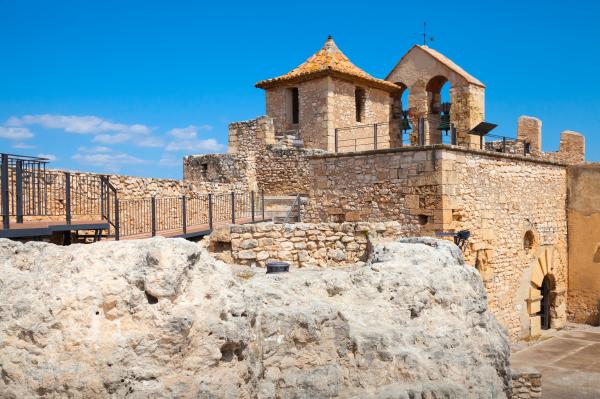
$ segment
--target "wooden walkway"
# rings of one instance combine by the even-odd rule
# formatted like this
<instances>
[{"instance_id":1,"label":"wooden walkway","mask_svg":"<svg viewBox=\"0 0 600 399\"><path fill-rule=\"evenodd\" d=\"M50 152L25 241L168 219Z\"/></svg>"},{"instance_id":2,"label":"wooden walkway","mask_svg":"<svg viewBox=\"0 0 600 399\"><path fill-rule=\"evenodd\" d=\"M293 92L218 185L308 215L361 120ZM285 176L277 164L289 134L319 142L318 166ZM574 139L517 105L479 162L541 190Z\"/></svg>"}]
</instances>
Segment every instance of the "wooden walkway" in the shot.
<instances>
[{"instance_id":1,"label":"wooden walkway","mask_svg":"<svg viewBox=\"0 0 600 399\"><path fill-rule=\"evenodd\" d=\"M9 229L4 229L0 224L0 238L19 238L34 237L49 236L56 232L58 232L92 230L106 230L109 228L109 224L105 221L99 220L80 220L76 221L72 221L69 225L64 221L39 221L37 222L11 223Z\"/></svg>"},{"instance_id":2,"label":"wooden walkway","mask_svg":"<svg viewBox=\"0 0 600 399\"><path fill-rule=\"evenodd\" d=\"M233 224L229 221L224 221L222 222L214 223L212 230L208 224L206 224L187 226L185 233L182 228L179 228L157 231L155 235L163 237L172 238L180 237L183 238L192 238L205 236L210 234L214 228L231 224ZM153 236L151 232L124 236L120 236L120 240L129 240L150 238ZM267 220L266 217L263 221L262 217L255 217L254 221L250 218L244 218L236 219L235 224L238 225L257 223Z\"/></svg>"}]
</instances>

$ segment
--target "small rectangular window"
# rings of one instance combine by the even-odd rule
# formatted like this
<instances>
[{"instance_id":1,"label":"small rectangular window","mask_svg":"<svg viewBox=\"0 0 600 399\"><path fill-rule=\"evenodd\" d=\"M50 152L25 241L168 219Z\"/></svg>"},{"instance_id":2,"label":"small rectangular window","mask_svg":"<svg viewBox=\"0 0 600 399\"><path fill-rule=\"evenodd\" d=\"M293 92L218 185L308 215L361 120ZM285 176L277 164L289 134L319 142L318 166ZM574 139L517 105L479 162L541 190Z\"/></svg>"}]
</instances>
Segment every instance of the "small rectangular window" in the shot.
<instances>
[{"instance_id":1,"label":"small rectangular window","mask_svg":"<svg viewBox=\"0 0 600 399\"><path fill-rule=\"evenodd\" d=\"M299 122L299 93L298 88L292 88L291 90L292 104L292 123L294 124L298 124Z\"/></svg>"},{"instance_id":2,"label":"small rectangular window","mask_svg":"<svg viewBox=\"0 0 600 399\"><path fill-rule=\"evenodd\" d=\"M365 106L366 97L364 89L356 87L355 92L355 100L356 118L356 122L361 122L364 120L364 116Z\"/></svg>"}]
</instances>

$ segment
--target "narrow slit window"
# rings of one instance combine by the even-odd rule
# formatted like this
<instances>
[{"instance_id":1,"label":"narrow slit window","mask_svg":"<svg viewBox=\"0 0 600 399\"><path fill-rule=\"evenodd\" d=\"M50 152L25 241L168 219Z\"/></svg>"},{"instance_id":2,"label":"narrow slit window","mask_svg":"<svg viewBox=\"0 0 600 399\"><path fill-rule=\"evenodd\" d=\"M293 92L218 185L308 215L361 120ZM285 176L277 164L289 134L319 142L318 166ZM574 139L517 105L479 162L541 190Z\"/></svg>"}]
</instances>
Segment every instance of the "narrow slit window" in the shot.
<instances>
[{"instance_id":1,"label":"narrow slit window","mask_svg":"<svg viewBox=\"0 0 600 399\"><path fill-rule=\"evenodd\" d=\"M291 90L292 116L292 123L294 124L298 124L299 122L299 93L298 88L292 88Z\"/></svg>"},{"instance_id":2,"label":"narrow slit window","mask_svg":"<svg viewBox=\"0 0 600 399\"><path fill-rule=\"evenodd\" d=\"M356 122L363 122L364 118L365 104L366 97L364 89L356 87L355 92L355 100L356 118Z\"/></svg>"}]
</instances>

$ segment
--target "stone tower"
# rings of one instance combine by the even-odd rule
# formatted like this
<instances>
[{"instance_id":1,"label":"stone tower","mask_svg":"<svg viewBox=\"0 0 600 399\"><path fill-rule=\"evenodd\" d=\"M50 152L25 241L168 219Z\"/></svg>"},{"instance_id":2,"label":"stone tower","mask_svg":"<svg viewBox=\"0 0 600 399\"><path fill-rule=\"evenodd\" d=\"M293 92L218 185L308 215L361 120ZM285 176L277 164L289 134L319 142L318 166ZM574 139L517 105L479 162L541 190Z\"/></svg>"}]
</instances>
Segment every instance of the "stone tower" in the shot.
<instances>
[{"instance_id":1,"label":"stone tower","mask_svg":"<svg viewBox=\"0 0 600 399\"><path fill-rule=\"evenodd\" d=\"M335 151L335 130L342 128L356 129L361 126L388 122L390 110L390 94L399 90L398 86L391 82L375 78L354 65L339 49L330 36L322 48L302 64L286 74L275 78L257 82L256 87L266 90L266 114L274 119L276 133L292 131L302 139L306 148L316 148L331 151Z\"/></svg>"},{"instance_id":2,"label":"stone tower","mask_svg":"<svg viewBox=\"0 0 600 399\"><path fill-rule=\"evenodd\" d=\"M446 82L450 82L450 120L457 129L457 145L479 148L478 138L467 133L474 127L484 120L484 105L485 85L442 54L426 46L415 45L404 55L386 78L386 80L399 86L401 90L395 94L399 99L404 91L408 91L408 105L413 123L414 135L418 135L419 117L424 119L424 144L436 144L441 142L441 135L437 128L440 121L441 90Z\"/></svg>"}]
</instances>

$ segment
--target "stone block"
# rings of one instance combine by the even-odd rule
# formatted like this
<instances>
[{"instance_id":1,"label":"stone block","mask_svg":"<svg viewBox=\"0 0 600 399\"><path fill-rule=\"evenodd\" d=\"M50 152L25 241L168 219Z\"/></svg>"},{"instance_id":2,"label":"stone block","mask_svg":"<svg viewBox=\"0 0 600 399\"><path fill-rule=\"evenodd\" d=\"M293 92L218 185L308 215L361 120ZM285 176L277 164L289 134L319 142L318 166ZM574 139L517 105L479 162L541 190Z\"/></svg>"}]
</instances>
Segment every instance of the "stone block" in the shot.
<instances>
[{"instance_id":1,"label":"stone block","mask_svg":"<svg viewBox=\"0 0 600 399\"><path fill-rule=\"evenodd\" d=\"M244 250L256 248L258 245L258 240L251 238L250 238L243 240L240 244L240 248Z\"/></svg>"},{"instance_id":2,"label":"stone block","mask_svg":"<svg viewBox=\"0 0 600 399\"><path fill-rule=\"evenodd\" d=\"M256 259L257 257L257 253L251 250L242 250L237 253L237 257L238 259L247 260Z\"/></svg>"}]
</instances>

